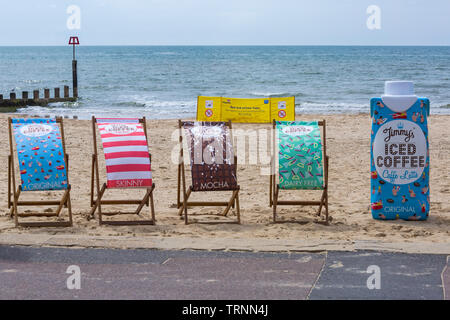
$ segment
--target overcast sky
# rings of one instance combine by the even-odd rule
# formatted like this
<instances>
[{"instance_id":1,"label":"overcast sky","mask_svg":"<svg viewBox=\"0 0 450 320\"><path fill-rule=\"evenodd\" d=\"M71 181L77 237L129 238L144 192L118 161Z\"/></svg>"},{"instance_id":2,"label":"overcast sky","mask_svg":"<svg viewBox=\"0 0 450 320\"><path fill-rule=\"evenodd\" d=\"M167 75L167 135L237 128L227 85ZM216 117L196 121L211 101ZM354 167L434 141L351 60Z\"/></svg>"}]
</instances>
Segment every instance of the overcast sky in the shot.
<instances>
[{"instance_id":1,"label":"overcast sky","mask_svg":"<svg viewBox=\"0 0 450 320\"><path fill-rule=\"evenodd\" d=\"M88 45L450 45L450 0L231 0L29 0L18 0L10 1L2 0L0 26L0 45L66 45L69 35L79 35L81 44ZM370 5L377 5L381 10L381 30L369 30L366 23L370 15L366 11ZM80 30L68 30L67 21L71 15L66 12L70 5L77 5L81 10Z\"/></svg>"}]
</instances>

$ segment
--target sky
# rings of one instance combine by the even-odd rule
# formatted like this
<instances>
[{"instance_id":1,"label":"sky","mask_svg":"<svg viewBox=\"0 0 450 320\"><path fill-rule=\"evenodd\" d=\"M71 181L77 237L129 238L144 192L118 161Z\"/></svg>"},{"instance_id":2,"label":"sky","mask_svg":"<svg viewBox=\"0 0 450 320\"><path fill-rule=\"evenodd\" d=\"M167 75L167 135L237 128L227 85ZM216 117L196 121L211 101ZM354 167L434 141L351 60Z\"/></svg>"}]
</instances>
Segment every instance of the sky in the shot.
<instances>
[{"instance_id":1,"label":"sky","mask_svg":"<svg viewBox=\"0 0 450 320\"><path fill-rule=\"evenodd\" d=\"M53 45L66 45L70 35L78 35L82 45L450 45L450 0L69 0L1 0L2 16L0 20L0 46ZM79 16L66 12L72 4L79 8ZM374 21L373 11L367 13L368 7L374 5L380 9ZM378 29L369 29L366 23L369 18L372 27L377 23ZM77 26L78 20L80 29L69 29Z\"/></svg>"}]
</instances>

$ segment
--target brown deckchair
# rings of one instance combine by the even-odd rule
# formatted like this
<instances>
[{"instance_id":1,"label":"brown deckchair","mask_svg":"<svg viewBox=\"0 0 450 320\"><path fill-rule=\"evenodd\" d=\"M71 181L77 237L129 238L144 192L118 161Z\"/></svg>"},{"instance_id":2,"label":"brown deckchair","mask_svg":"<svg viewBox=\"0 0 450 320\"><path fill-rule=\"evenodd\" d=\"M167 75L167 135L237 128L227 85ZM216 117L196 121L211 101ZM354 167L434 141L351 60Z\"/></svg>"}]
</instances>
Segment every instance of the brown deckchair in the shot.
<instances>
[{"instance_id":1,"label":"brown deckchair","mask_svg":"<svg viewBox=\"0 0 450 320\"><path fill-rule=\"evenodd\" d=\"M32 227L72 227L72 215L70 197L70 187L68 174L69 158L66 152L65 145L63 119L59 118L43 119L34 118L26 119L20 118L16 119L8 118L10 153L8 157L8 207L10 211L10 216L14 218L15 226ZM60 200L45 200L41 201L27 200L18 200L23 193L48 191L64 191ZM23 218L34 217L59 218L63 207L67 208L69 221L19 221L19 217ZM48 210L41 212L31 212L19 213L18 208L22 206L52 206L57 205L56 211ZM19 165L21 181L16 190L16 184L14 160L14 146L13 139L15 142Z\"/></svg>"},{"instance_id":2,"label":"brown deckchair","mask_svg":"<svg viewBox=\"0 0 450 320\"><path fill-rule=\"evenodd\" d=\"M91 206L90 217L93 217L98 209L99 224L116 225L151 225L155 224L155 215L153 193L155 186L152 180L151 169L151 155L148 151L148 143L145 117L140 119L130 118L98 118L92 117L93 142L94 152L92 156L91 187L91 196L90 200ZM140 189L145 189L145 194L142 199L114 199L102 200L107 189L129 189L127 188ZM107 183L104 183L100 189L100 183L96 131L96 123L98 126L103 145L107 175ZM111 216L122 214L130 214L139 215L144 206L150 206L151 219L129 220L124 221L112 220L104 220L102 215ZM138 205L137 209L133 212L102 212L102 205ZM94 200L94 193L96 193L96 197Z\"/></svg>"},{"instance_id":3,"label":"brown deckchair","mask_svg":"<svg viewBox=\"0 0 450 320\"><path fill-rule=\"evenodd\" d=\"M281 205L320 206L316 215L320 216L323 208L325 208L325 223L328 224L328 174L329 158L326 153L326 122L324 120L315 122L289 122L273 121L273 154L271 158L272 173L270 177L270 183L269 198L270 206L273 207L273 220L275 223L280 222L299 222L294 220L277 220L277 207ZM321 201L279 200L279 192L284 189L297 190L322 190ZM278 177L278 184L275 169L276 161L276 155L278 155L278 160L282 159L284 163L279 162ZM320 127L322 127L322 136L320 133ZM283 183L280 188L280 181ZM313 167L315 171L310 171ZM311 149L315 150L314 154ZM278 146L276 141L278 138Z\"/></svg>"},{"instance_id":4,"label":"brown deckchair","mask_svg":"<svg viewBox=\"0 0 450 320\"><path fill-rule=\"evenodd\" d=\"M237 159L233 149L231 131L231 121L227 122L203 122L183 121L179 120L179 128L180 158L178 168L178 179L177 206L180 216L184 215L185 224L188 224L188 206L226 206L221 215L226 217L231 207L236 208L237 221L195 221L201 223L240 223L240 217L239 194L240 187L237 183L236 173ZM233 191L229 201L187 201L193 192L201 192L204 191ZM184 129L186 134L190 159L192 182L191 186L186 190L186 183L183 150L183 138L182 129ZM207 149L212 152L204 152ZM183 199L181 199L181 191L183 195Z\"/></svg>"}]
</instances>

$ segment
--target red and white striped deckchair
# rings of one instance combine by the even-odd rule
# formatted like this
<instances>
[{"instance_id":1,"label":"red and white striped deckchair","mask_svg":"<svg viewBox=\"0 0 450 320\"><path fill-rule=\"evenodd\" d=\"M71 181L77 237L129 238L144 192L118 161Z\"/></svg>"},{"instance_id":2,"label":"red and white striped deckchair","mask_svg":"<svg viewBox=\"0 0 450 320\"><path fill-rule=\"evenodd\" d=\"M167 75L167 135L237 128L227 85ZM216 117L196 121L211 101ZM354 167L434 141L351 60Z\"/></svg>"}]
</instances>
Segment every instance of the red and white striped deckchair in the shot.
<instances>
[{"instance_id":1,"label":"red and white striped deckchair","mask_svg":"<svg viewBox=\"0 0 450 320\"><path fill-rule=\"evenodd\" d=\"M151 162L151 155L148 150L148 143L145 117L141 119L135 118L98 118L92 117L94 153L92 159L91 200L91 218L98 208L99 224L128 225L155 224L155 219L153 193L155 186L152 181ZM122 189L124 188L139 188L146 189L146 193L142 199L132 200L104 200L102 199L106 189ZM150 206L151 212L151 219L143 220L130 220L126 221L108 220L103 220L101 215L132 214L139 215L144 205ZM107 182L100 187L96 131L96 123L98 128L102 142L105 159ZM101 205L138 205L136 211L127 213L119 212L102 212ZM97 196L94 200L94 189L96 189Z\"/></svg>"}]
</instances>

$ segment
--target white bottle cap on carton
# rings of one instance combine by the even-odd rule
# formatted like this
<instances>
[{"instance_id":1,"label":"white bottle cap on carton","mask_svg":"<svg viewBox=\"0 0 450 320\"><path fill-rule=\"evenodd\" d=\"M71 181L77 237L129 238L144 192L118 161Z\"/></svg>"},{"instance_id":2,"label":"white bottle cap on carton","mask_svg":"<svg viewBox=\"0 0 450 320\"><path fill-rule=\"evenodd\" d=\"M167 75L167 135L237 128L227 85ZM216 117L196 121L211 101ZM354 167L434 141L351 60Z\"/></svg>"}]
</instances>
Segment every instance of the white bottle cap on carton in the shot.
<instances>
[{"instance_id":1,"label":"white bottle cap on carton","mask_svg":"<svg viewBox=\"0 0 450 320\"><path fill-rule=\"evenodd\" d=\"M414 96L414 83L411 81L386 81L385 84L385 91L384 95L387 96Z\"/></svg>"},{"instance_id":2,"label":"white bottle cap on carton","mask_svg":"<svg viewBox=\"0 0 450 320\"><path fill-rule=\"evenodd\" d=\"M414 83L411 81L385 81L385 92L382 96L383 103L388 107L395 112L402 112L408 109L417 101L417 97L414 93Z\"/></svg>"}]
</instances>

